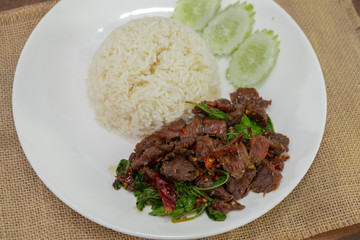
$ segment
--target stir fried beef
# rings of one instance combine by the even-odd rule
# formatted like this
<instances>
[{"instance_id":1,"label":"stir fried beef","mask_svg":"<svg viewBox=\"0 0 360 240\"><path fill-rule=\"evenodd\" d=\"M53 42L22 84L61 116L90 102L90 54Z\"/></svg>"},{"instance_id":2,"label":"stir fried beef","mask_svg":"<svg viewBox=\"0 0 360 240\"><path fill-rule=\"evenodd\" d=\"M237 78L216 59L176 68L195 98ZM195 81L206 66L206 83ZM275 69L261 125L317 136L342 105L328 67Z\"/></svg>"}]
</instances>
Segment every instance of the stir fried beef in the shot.
<instances>
[{"instance_id":1,"label":"stir fried beef","mask_svg":"<svg viewBox=\"0 0 360 240\"><path fill-rule=\"evenodd\" d=\"M145 150L153 146L158 146L164 144L165 142L163 139L153 134L145 138L135 146L134 152L131 154L129 158L130 162L132 162L143 154Z\"/></svg>"},{"instance_id":2,"label":"stir fried beef","mask_svg":"<svg viewBox=\"0 0 360 240\"><path fill-rule=\"evenodd\" d=\"M233 104L233 111L228 113L227 116L228 116L227 123L228 127L233 126L240 123L243 115L245 111L245 104L243 103L237 103Z\"/></svg>"},{"instance_id":3,"label":"stir fried beef","mask_svg":"<svg viewBox=\"0 0 360 240\"><path fill-rule=\"evenodd\" d=\"M256 135L255 137L254 135L250 142L250 152L251 160L253 164L257 165L263 160L264 160L268 153L268 149L270 145L270 141L265 137L261 135Z\"/></svg>"},{"instance_id":4,"label":"stir fried beef","mask_svg":"<svg viewBox=\"0 0 360 240\"><path fill-rule=\"evenodd\" d=\"M242 177L247 167L251 164L249 156L247 150L245 146L242 142L237 142L231 143L230 141L230 143L223 146L217 149L214 153L214 155L222 165L223 169L231 174L231 176L238 180Z\"/></svg>"},{"instance_id":5,"label":"stir fried beef","mask_svg":"<svg viewBox=\"0 0 360 240\"><path fill-rule=\"evenodd\" d=\"M214 101L202 101L201 103L205 104L212 108L216 108L226 113L233 111L233 105L230 100L222 98ZM202 110L196 106L195 108L194 106L193 112L194 114L198 114L202 113Z\"/></svg>"},{"instance_id":6,"label":"stir fried beef","mask_svg":"<svg viewBox=\"0 0 360 240\"><path fill-rule=\"evenodd\" d=\"M162 167L161 165L160 172L161 174L169 179L176 181L192 181L196 179L199 175L199 171L192 163L181 156L177 156L171 161L167 161L163 162Z\"/></svg>"},{"instance_id":7,"label":"stir fried beef","mask_svg":"<svg viewBox=\"0 0 360 240\"><path fill-rule=\"evenodd\" d=\"M213 196L222 200L229 201L234 198L224 187L220 186L210 190L205 190L205 192L209 194L211 196ZM200 188L207 188L211 187L214 182L215 182L212 177L207 174L204 174L200 179L196 181L196 186Z\"/></svg>"},{"instance_id":8,"label":"stir fried beef","mask_svg":"<svg viewBox=\"0 0 360 240\"><path fill-rule=\"evenodd\" d=\"M189 123L186 127L181 130L180 139L181 141L181 145L186 147L191 145L195 142L197 138L203 134L203 119L201 118L202 117L196 116L191 123Z\"/></svg>"},{"instance_id":9,"label":"stir fried beef","mask_svg":"<svg viewBox=\"0 0 360 240\"><path fill-rule=\"evenodd\" d=\"M218 199L214 199L212 203L213 207L218 211L222 212L222 213L226 214L232 210L241 210L245 208L246 207L242 205L236 201L233 200L228 202L223 200Z\"/></svg>"},{"instance_id":10,"label":"stir fried beef","mask_svg":"<svg viewBox=\"0 0 360 240\"><path fill-rule=\"evenodd\" d=\"M270 164L274 166L277 170L282 171L284 167L284 162L290 158L290 156L285 154L281 155L274 156L274 157L269 159Z\"/></svg>"},{"instance_id":11,"label":"stir fried beef","mask_svg":"<svg viewBox=\"0 0 360 240\"><path fill-rule=\"evenodd\" d=\"M168 141L169 141L180 136L180 130L184 128L186 124L185 125L185 121L181 119L182 120L175 121L171 123L167 126L163 128L159 131L155 133L155 135Z\"/></svg>"},{"instance_id":12,"label":"stir fried beef","mask_svg":"<svg viewBox=\"0 0 360 240\"><path fill-rule=\"evenodd\" d=\"M271 101L268 101L261 98L255 88L239 88L234 92L230 94L231 100L234 104L240 103L245 105L245 112L249 118L256 120L259 124L263 126L267 126L267 118L266 109L271 103Z\"/></svg>"},{"instance_id":13,"label":"stir fried beef","mask_svg":"<svg viewBox=\"0 0 360 240\"><path fill-rule=\"evenodd\" d=\"M252 180L251 187L252 191L259 193L261 192L265 194L276 189L279 185L282 178L280 171L276 169L273 165L268 162L266 163L261 165L257 171L257 174L253 181Z\"/></svg>"},{"instance_id":14,"label":"stir fried beef","mask_svg":"<svg viewBox=\"0 0 360 240\"><path fill-rule=\"evenodd\" d=\"M227 132L227 125L225 121L221 120L215 120L207 118L204 118L203 123L203 131L204 133L209 135L210 136L216 137L222 141L225 141L225 139Z\"/></svg>"},{"instance_id":15,"label":"stir fried beef","mask_svg":"<svg viewBox=\"0 0 360 240\"><path fill-rule=\"evenodd\" d=\"M246 170L243 176L240 180L236 180L236 179L232 177L227 181L226 186L227 190L234 196L234 198L238 200L239 199L244 197L248 194L250 187L250 185L253 179L256 175L256 170L254 169L250 169Z\"/></svg>"},{"instance_id":16,"label":"stir fried beef","mask_svg":"<svg viewBox=\"0 0 360 240\"><path fill-rule=\"evenodd\" d=\"M281 153L286 152L290 149L288 148L289 144L289 138L286 136L280 133L269 132L265 132L264 135L266 137L270 140L270 152L276 155L280 155Z\"/></svg>"},{"instance_id":17,"label":"stir fried beef","mask_svg":"<svg viewBox=\"0 0 360 240\"><path fill-rule=\"evenodd\" d=\"M134 152L129 156L130 166L128 173L120 173L115 180L126 186L126 190L133 191L137 188L132 179L132 173L137 171L143 173L143 180L151 186L158 182L157 187L161 186L160 182L169 185L169 189L174 189L174 182L189 182L212 198L211 205L214 209L226 214L232 210L240 210L245 207L233 199L238 200L246 196L250 190L257 193L267 193L276 189L279 185L282 178L281 172L284 167L284 163L290 156L285 154L289 149L289 138L282 134L273 132L267 128L268 117L266 110L272 101L262 99L254 88L240 88L230 94L231 101L223 98L213 101L202 101L209 107L210 112L196 106L193 108L194 119L188 123L182 120L174 121L153 134L145 138L135 146ZM262 129L262 133L252 131L250 127L238 132L242 128L242 119L245 115ZM222 118L210 114L214 109L221 111ZM170 208L165 206L169 214L173 209L173 203ZM219 181L219 175L222 171L222 177ZM178 195L172 193L173 197Z\"/></svg>"},{"instance_id":18,"label":"stir fried beef","mask_svg":"<svg viewBox=\"0 0 360 240\"><path fill-rule=\"evenodd\" d=\"M164 151L162 151L159 147L155 146L151 146L143 152L143 153L140 157L135 159L131 164L132 169L137 170L141 168L142 167L146 166L153 161L162 156Z\"/></svg>"},{"instance_id":19,"label":"stir fried beef","mask_svg":"<svg viewBox=\"0 0 360 240\"><path fill-rule=\"evenodd\" d=\"M196 159L199 161L204 162L204 157L209 156L207 157L212 156L213 153L215 149L214 147L213 140L207 135L197 138L195 150L196 154Z\"/></svg>"}]
</instances>

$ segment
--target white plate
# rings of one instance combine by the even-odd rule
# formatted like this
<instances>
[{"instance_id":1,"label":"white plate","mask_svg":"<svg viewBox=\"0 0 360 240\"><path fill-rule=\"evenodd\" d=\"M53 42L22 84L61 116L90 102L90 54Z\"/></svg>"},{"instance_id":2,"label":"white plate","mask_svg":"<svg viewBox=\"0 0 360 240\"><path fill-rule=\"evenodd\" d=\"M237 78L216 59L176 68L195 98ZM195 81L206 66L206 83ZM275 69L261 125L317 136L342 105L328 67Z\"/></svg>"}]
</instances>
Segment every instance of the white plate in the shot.
<instances>
[{"instance_id":1,"label":"white plate","mask_svg":"<svg viewBox=\"0 0 360 240\"><path fill-rule=\"evenodd\" d=\"M94 114L89 104L85 82L89 64L96 49L113 29L131 19L146 16L171 16L176 0L64 0L59 3L42 19L29 38L20 57L16 71L13 89L13 111L16 128L23 149L31 165L42 180L55 195L73 209L91 220L111 229L136 236L151 238L198 238L222 233L244 225L264 214L285 198L301 180L309 168L318 150L323 134L326 115L326 96L323 75L317 58L307 38L291 17L273 1L265 0L248 1L254 5L256 13L255 29L269 28L278 33L281 44L281 51L276 65L264 84L257 89L265 99L273 99L268 112L273 120L276 130L290 137L290 152L291 158L285 165L282 182L277 190L266 195L251 193L240 202L246 206L245 210L230 212L225 222L213 222L204 215L193 221L173 225L168 217L153 217L147 214L148 210L142 212L136 211L134 195L124 190L114 191L111 185L114 179L113 169L121 158L127 158L132 151L137 140L118 136L101 128L94 119ZM230 90L224 77L225 67L225 59L219 63L223 80L223 96L227 97ZM234 1L223 0L224 6Z\"/></svg>"}]
</instances>

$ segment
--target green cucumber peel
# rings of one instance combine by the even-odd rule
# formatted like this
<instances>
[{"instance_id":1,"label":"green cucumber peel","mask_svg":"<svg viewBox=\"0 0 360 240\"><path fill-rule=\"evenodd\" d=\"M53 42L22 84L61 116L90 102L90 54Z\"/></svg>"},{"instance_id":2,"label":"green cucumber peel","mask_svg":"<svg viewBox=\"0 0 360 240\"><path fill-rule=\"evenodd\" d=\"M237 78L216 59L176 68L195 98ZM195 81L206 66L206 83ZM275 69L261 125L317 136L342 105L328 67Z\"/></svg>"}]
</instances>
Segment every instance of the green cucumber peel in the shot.
<instances>
[{"instance_id":1,"label":"green cucumber peel","mask_svg":"<svg viewBox=\"0 0 360 240\"><path fill-rule=\"evenodd\" d=\"M255 32L247 38L244 41L232 55L227 73L228 79L233 86L237 88L242 87L253 87L261 82L271 71L277 60L278 55L280 51L278 36L271 30L264 29L264 30Z\"/></svg>"},{"instance_id":2,"label":"green cucumber peel","mask_svg":"<svg viewBox=\"0 0 360 240\"><path fill-rule=\"evenodd\" d=\"M221 7L221 0L179 0L176 5L172 19L178 20L183 24L192 28L196 31L202 30L207 24L215 15Z\"/></svg>"},{"instance_id":3,"label":"green cucumber peel","mask_svg":"<svg viewBox=\"0 0 360 240\"><path fill-rule=\"evenodd\" d=\"M203 31L202 36L214 55L226 55L231 53L236 50L240 43L249 36L252 31L253 25L255 21L254 16L255 15L254 8L252 4L236 2L218 13L208 24Z\"/></svg>"}]
</instances>

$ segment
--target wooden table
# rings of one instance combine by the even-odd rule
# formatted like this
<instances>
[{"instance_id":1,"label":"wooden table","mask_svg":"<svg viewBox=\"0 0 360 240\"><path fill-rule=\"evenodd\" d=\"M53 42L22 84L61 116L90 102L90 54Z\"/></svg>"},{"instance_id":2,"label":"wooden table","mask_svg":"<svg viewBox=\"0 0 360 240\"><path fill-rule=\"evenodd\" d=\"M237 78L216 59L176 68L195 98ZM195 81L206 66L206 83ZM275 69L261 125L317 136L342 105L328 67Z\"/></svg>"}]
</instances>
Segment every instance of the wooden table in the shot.
<instances>
[{"instance_id":1,"label":"wooden table","mask_svg":"<svg viewBox=\"0 0 360 240\"><path fill-rule=\"evenodd\" d=\"M356 224L351 226L331 231L308 238L308 240L329 240L333 239L344 240L355 240L360 239L360 224ZM4 11L23 6L36 3L45 2L49 0L1 0L0 3L0 11ZM360 0L352 0L352 1L357 12L360 17Z\"/></svg>"}]
</instances>

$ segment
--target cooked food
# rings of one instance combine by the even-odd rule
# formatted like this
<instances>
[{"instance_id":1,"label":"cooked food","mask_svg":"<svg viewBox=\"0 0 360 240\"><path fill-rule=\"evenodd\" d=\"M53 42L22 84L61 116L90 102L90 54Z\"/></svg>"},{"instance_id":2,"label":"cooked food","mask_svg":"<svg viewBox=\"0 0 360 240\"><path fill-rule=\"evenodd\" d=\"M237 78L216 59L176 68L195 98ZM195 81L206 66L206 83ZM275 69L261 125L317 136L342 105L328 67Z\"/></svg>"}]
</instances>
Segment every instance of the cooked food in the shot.
<instances>
[{"instance_id":1,"label":"cooked food","mask_svg":"<svg viewBox=\"0 0 360 240\"><path fill-rule=\"evenodd\" d=\"M193 30L177 21L168 18L158 17L147 17L130 21L126 24L115 29L106 39L97 50L93 58L89 71L87 80L89 93L95 112L96 118L101 125L109 129L117 130L124 134L134 136L143 136L148 135L177 119L183 117L186 121L191 115L191 105L185 103L185 101L199 102L203 99L216 99L219 95L220 83L217 71L217 64L212 54L200 36Z\"/></svg>"},{"instance_id":2,"label":"cooked food","mask_svg":"<svg viewBox=\"0 0 360 240\"><path fill-rule=\"evenodd\" d=\"M281 172L289 155L285 154L289 149L289 138L280 133L276 133L270 118L265 110L272 102L262 99L254 88L240 88L230 94L230 99L220 99L212 101L203 101L199 104L192 102L187 103L195 105L192 111L195 115L191 122L187 123L180 119L172 122L158 131L146 137L136 145L128 160L124 159L120 161L116 170L116 179L113 184L115 189L124 188L129 191L133 191L137 199L136 205L139 210L143 210L147 204L152 206L151 215L158 216L166 215L171 216L173 222L187 221L195 218L205 211L211 220L222 221L226 219L226 214L233 210L240 210L245 207L236 201L246 196L250 190L257 193L265 194L278 188L282 177Z\"/></svg>"}]
</instances>

